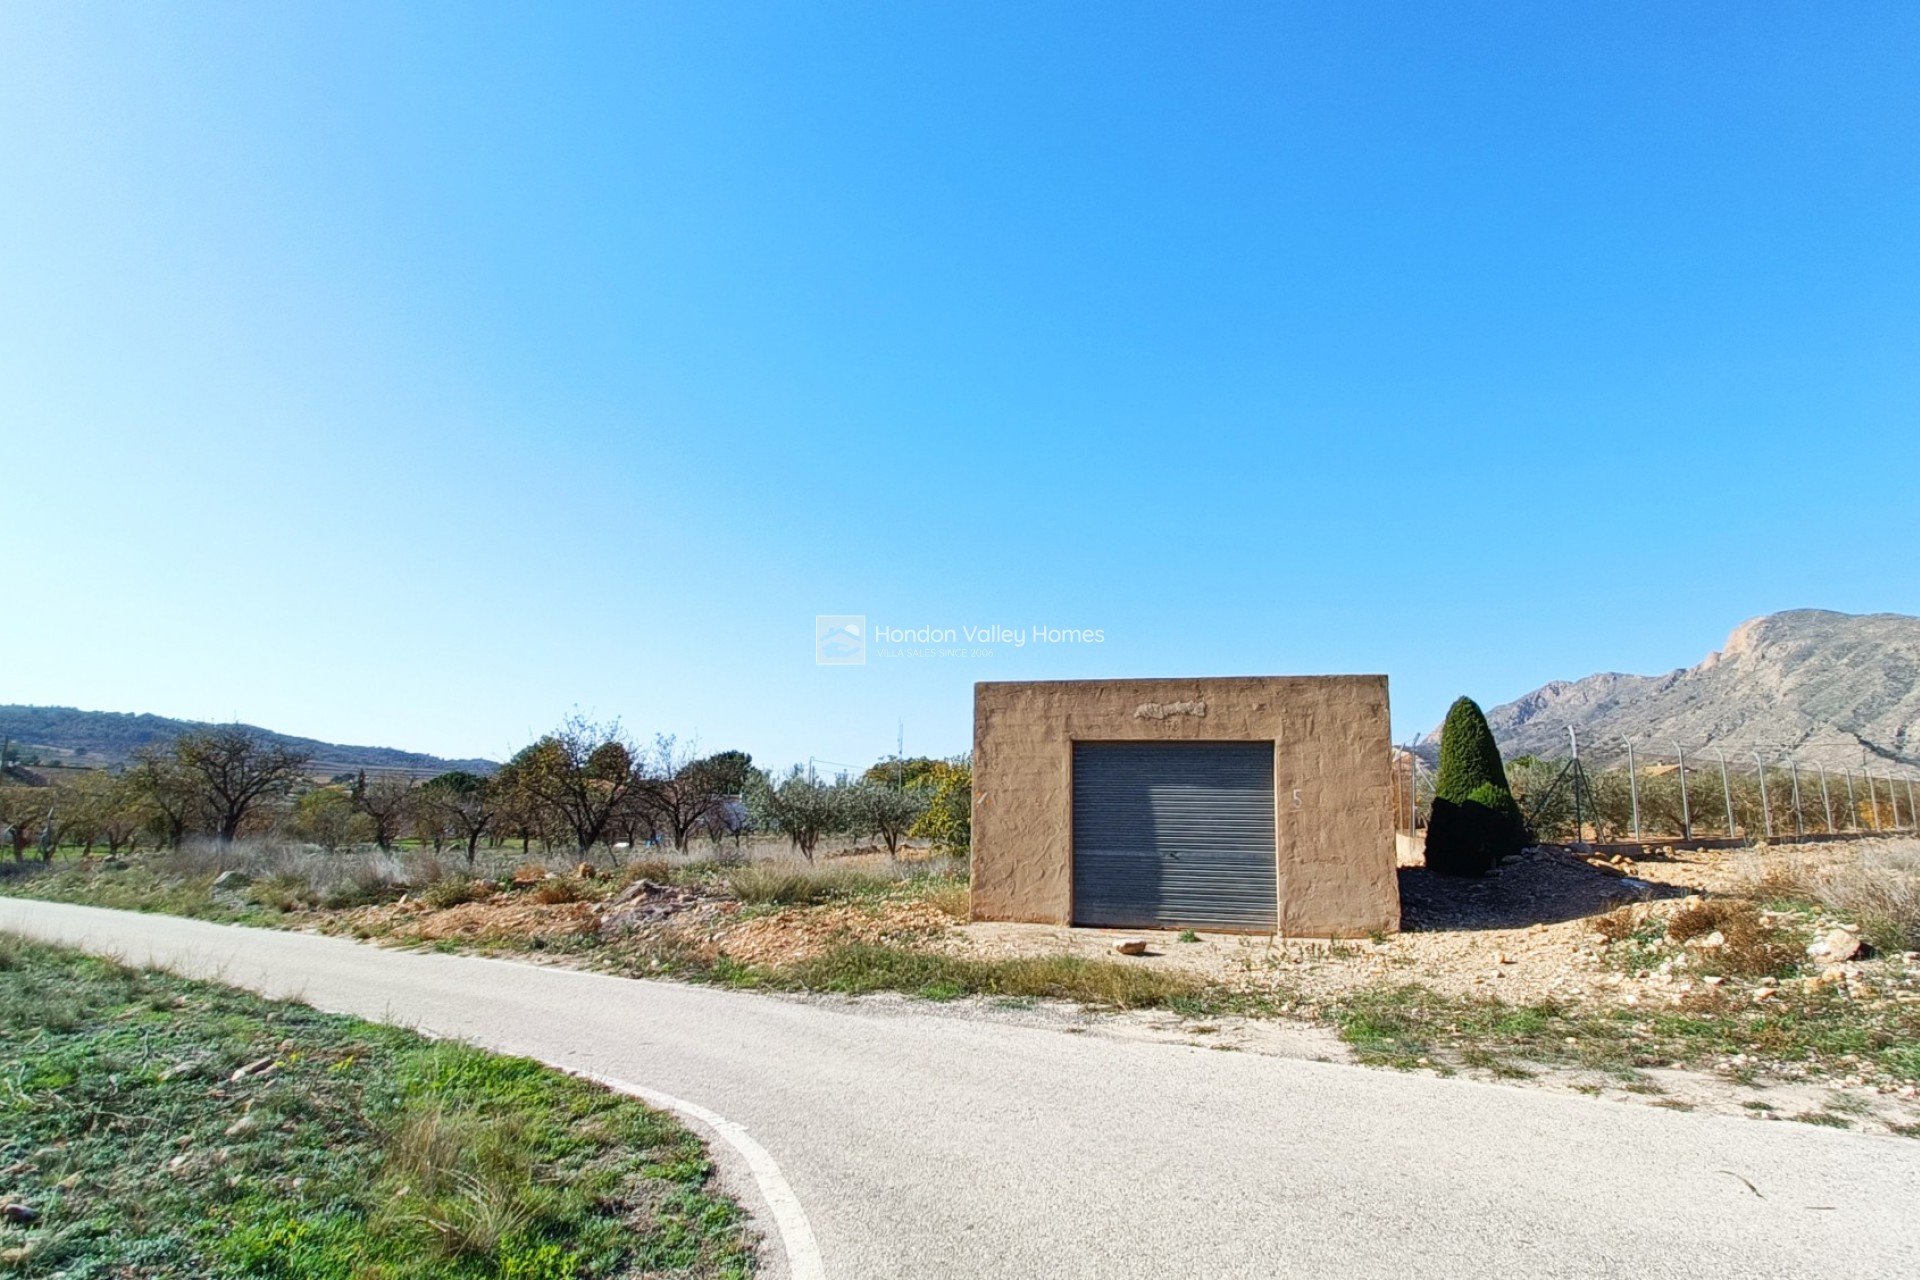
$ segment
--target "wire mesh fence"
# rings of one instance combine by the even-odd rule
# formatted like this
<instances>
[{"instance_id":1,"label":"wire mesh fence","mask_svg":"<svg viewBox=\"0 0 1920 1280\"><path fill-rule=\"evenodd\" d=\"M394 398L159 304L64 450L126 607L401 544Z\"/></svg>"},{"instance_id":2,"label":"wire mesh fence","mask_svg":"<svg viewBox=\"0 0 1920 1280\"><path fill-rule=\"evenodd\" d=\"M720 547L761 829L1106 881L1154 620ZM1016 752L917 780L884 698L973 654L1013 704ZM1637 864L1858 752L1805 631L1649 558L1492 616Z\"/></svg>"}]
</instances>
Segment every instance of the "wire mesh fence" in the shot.
<instances>
[{"instance_id":1,"label":"wire mesh fence","mask_svg":"<svg viewBox=\"0 0 1920 1280\"><path fill-rule=\"evenodd\" d=\"M1557 757L1521 756L1506 762L1509 784L1536 837L1546 842L1589 843L1813 840L1920 832L1920 771L1901 763L1862 758L1857 764L1835 765L1827 752L1820 759L1802 760L1791 750L1606 739L1583 743L1570 730L1568 754ZM1414 750L1396 749L1392 782L1397 824L1401 830L1417 833L1426 826L1433 795L1434 772Z\"/></svg>"}]
</instances>

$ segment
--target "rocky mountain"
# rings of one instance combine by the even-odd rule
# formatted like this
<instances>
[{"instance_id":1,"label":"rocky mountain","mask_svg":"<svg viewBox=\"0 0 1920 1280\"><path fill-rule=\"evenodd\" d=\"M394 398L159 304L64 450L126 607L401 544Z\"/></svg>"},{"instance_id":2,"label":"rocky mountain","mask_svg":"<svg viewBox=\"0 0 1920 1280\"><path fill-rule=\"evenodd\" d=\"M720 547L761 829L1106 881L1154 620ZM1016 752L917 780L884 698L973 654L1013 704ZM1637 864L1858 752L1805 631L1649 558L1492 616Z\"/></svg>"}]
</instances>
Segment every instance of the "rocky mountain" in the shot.
<instances>
[{"instance_id":1,"label":"rocky mountain","mask_svg":"<svg viewBox=\"0 0 1920 1280\"><path fill-rule=\"evenodd\" d=\"M9 741L16 759L36 759L47 765L108 766L123 764L140 748L170 741L183 733L211 728L209 724L144 714L86 711L63 707L0 705L0 737ZM341 745L244 726L268 739L297 749L310 756L312 773L325 774L362 770L405 771L427 776L454 769L490 774L498 764L484 759L453 760L385 747Z\"/></svg>"},{"instance_id":2,"label":"rocky mountain","mask_svg":"<svg viewBox=\"0 0 1920 1280\"><path fill-rule=\"evenodd\" d=\"M1801 763L1845 767L1890 764L1920 765L1920 618L1895 614L1852 615L1820 610L1795 610L1752 619L1734 630L1724 647L1695 666L1656 676L1603 673L1572 682L1556 681L1488 712L1488 721L1505 754L1565 755L1571 724L1586 748L1613 755L1628 738L1642 751L1670 753L1676 740L1690 751L1713 746L1729 752L1792 753Z\"/></svg>"}]
</instances>

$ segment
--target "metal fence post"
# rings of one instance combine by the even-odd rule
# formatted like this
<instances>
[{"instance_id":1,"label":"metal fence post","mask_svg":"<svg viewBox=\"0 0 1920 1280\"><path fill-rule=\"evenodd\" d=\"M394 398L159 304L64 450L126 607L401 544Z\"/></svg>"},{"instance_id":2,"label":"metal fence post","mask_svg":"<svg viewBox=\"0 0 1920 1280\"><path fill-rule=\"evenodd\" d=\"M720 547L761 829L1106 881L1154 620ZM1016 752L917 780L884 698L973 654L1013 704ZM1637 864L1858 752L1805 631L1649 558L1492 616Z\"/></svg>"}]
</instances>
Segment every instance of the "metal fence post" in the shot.
<instances>
[{"instance_id":1,"label":"metal fence post","mask_svg":"<svg viewBox=\"0 0 1920 1280\"><path fill-rule=\"evenodd\" d=\"M1572 753L1571 767L1575 813L1574 846L1579 849L1585 849L1581 799L1582 785L1582 774L1578 750L1577 736L1573 727L1569 724L1568 729Z\"/></svg>"},{"instance_id":2,"label":"metal fence post","mask_svg":"<svg viewBox=\"0 0 1920 1280\"><path fill-rule=\"evenodd\" d=\"M1877 789L1870 771L1863 768L1863 775L1869 791L1870 817L1873 831L1877 833L1881 828L1877 797Z\"/></svg>"},{"instance_id":3,"label":"metal fence post","mask_svg":"<svg viewBox=\"0 0 1920 1280\"><path fill-rule=\"evenodd\" d=\"M1801 804L1801 795L1796 762L1790 755L1789 760L1796 839L1802 839L1805 835Z\"/></svg>"},{"instance_id":4,"label":"metal fence post","mask_svg":"<svg viewBox=\"0 0 1920 1280\"><path fill-rule=\"evenodd\" d=\"M1826 833L1830 835L1835 833L1832 806L1827 777L1823 761L1819 767Z\"/></svg>"},{"instance_id":5,"label":"metal fence post","mask_svg":"<svg viewBox=\"0 0 1920 1280\"><path fill-rule=\"evenodd\" d=\"M1763 764L1759 755L1756 751L1753 756L1756 762L1756 767L1760 788L1760 795L1763 817L1763 826L1766 839L1772 840L1774 835L1771 819L1770 803Z\"/></svg>"},{"instance_id":6,"label":"metal fence post","mask_svg":"<svg viewBox=\"0 0 1920 1280\"><path fill-rule=\"evenodd\" d=\"M1632 743L1629 739L1626 743L1630 788L1633 836L1636 843L1642 842L1640 811L1637 778L1637 771Z\"/></svg>"},{"instance_id":7,"label":"metal fence post","mask_svg":"<svg viewBox=\"0 0 1920 1280\"><path fill-rule=\"evenodd\" d=\"M1678 771L1679 775L1680 795L1682 802L1683 840L1692 840L1690 808L1684 748L1676 739L1675 744L1679 762Z\"/></svg>"},{"instance_id":8,"label":"metal fence post","mask_svg":"<svg viewBox=\"0 0 1920 1280\"><path fill-rule=\"evenodd\" d=\"M1857 831L1858 810L1856 797L1850 768L1843 771L1847 788L1848 799L1849 831Z\"/></svg>"},{"instance_id":9,"label":"metal fence post","mask_svg":"<svg viewBox=\"0 0 1920 1280\"><path fill-rule=\"evenodd\" d=\"M1916 831L1920 831L1920 807L1916 807L1914 788L1914 780L1910 775L1906 780L1909 797L1909 813L1910 823Z\"/></svg>"},{"instance_id":10,"label":"metal fence post","mask_svg":"<svg viewBox=\"0 0 1920 1280\"><path fill-rule=\"evenodd\" d=\"M1722 777L1728 839L1736 838L1736 827L1734 809L1731 795L1727 761L1723 750L1716 748Z\"/></svg>"}]
</instances>

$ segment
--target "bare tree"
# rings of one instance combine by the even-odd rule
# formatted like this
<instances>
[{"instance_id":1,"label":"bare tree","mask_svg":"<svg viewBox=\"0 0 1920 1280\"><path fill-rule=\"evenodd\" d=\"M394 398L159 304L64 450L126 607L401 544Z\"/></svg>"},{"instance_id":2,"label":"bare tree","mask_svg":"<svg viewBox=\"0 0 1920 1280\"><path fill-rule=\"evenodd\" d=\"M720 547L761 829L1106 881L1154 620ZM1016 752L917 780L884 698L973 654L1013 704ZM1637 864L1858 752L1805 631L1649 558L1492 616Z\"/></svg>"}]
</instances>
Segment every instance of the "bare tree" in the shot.
<instances>
[{"instance_id":1,"label":"bare tree","mask_svg":"<svg viewBox=\"0 0 1920 1280\"><path fill-rule=\"evenodd\" d=\"M698 758L691 749L679 749L673 736L659 734L646 758L643 779L636 793L639 805L651 819L651 825L670 839L675 849L684 852L696 832L711 825L717 807L728 797L739 794L751 757L735 750Z\"/></svg>"},{"instance_id":2,"label":"bare tree","mask_svg":"<svg viewBox=\"0 0 1920 1280\"><path fill-rule=\"evenodd\" d=\"M181 767L201 785L206 814L220 843L231 843L249 814L263 801L286 795L309 759L304 753L241 727L232 725L183 735L173 743L173 754Z\"/></svg>"},{"instance_id":3,"label":"bare tree","mask_svg":"<svg viewBox=\"0 0 1920 1280\"><path fill-rule=\"evenodd\" d=\"M356 809L370 820L376 844L384 851L390 851L394 841L408 822L414 801L414 779L410 776L389 773L377 774L370 779L363 769L356 778L349 795Z\"/></svg>"},{"instance_id":4,"label":"bare tree","mask_svg":"<svg viewBox=\"0 0 1920 1280\"><path fill-rule=\"evenodd\" d=\"M500 817L503 809L500 789L491 780L463 771L452 771L429 780L418 792L422 807L433 814L442 826L464 842L467 863L470 869L476 861L478 843Z\"/></svg>"}]
</instances>

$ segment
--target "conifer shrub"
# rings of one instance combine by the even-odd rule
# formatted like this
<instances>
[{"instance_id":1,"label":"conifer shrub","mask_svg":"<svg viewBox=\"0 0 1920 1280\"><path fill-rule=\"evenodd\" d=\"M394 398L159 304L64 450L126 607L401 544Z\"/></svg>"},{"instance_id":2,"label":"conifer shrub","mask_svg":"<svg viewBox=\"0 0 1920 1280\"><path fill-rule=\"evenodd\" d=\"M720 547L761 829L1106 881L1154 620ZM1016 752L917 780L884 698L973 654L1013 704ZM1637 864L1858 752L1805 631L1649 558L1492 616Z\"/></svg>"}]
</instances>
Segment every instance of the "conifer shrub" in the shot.
<instances>
[{"instance_id":1,"label":"conifer shrub","mask_svg":"<svg viewBox=\"0 0 1920 1280\"><path fill-rule=\"evenodd\" d=\"M1496 742L1479 706L1464 696L1453 703L1443 727L1435 797L1426 842L1426 866L1442 875L1481 876L1506 856L1518 852L1527 842L1525 823L1510 790Z\"/></svg>"}]
</instances>

